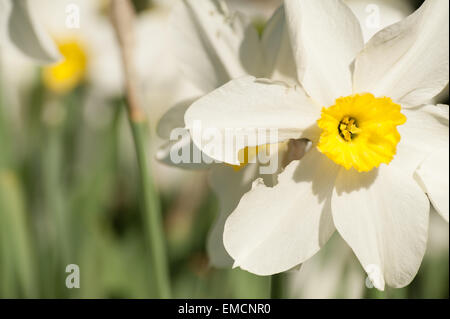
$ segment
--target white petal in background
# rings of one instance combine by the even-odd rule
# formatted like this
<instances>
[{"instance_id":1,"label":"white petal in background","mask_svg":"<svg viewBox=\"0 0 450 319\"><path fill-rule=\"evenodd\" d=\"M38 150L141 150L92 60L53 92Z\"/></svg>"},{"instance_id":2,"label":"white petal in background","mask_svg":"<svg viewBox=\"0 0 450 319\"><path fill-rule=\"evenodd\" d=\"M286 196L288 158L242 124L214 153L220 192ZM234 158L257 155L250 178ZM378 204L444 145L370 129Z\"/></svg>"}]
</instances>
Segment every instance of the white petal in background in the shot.
<instances>
[{"instance_id":1,"label":"white petal in background","mask_svg":"<svg viewBox=\"0 0 450 319\"><path fill-rule=\"evenodd\" d=\"M415 106L425 103L441 92L448 83L449 79L449 0L427 0L419 9L410 16L398 23L386 28L375 35L356 59L354 78L354 92L370 92L377 96L386 96L403 105Z\"/></svg>"},{"instance_id":2,"label":"white petal in background","mask_svg":"<svg viewBox=\"0 0 450 319\"><path fill-rule=\"evenodd\" d=\"M363 32L365 43L375 34L382 29L390 25L398 22L413 12L415 8L414 7L411 0L379 0L375 1L371 0L343 0L352 10L358 18Z\"/></svg>"},{"instance_id":3,"label":"white petal in background","mask_svg":"<svg viewBox=\"0 0 450 319\"><path fill-rule=\"evenodd\" d=\"M299 81L310 96L323 107L333 105L336 98L352 94L351 64L355 56L362 48L364 43L361 29L357 18L346 5L339 1L326 1L306 0L302 1L292 0L285 0L287 21L295 59Z\"/></svg>"},{"instance_id":4,"label":"white petal in background","mask_svg":"<svg viewBox=\"0 0 450 319\"><path fill-rule=\"evenodd\" d=\"M243 195L251 189L252 182L257 176L258 164L250 164L236 172L232 167L223 164L215 166L211 171L209 180L212 189L218 198L219 204L219 211L216 219L212 227L208 236L207 246L207 250L211 265L218 267L231 267L233 263L232 259L225 250L223 242L223 234L225 222L231 212L235 209Z\"/></svg>"},{"instance_id":5,"label":"white petal in background","mask_svg":"<svg viewBox=\"0 0 450 319\"><path fill-rule=\"evenodd\" d=\"M284 6L281 6L268 21L263 31L262 42L264 53L264 57L265 76L273 80L278 80L293 84L297 83L297 72L295 67L295 63L286 22L286 18Z\"/></svg>"},{"instance_id":6,"label":"white petal in background","mask_svg":"<svg viewBox=\"0 0 450 319\"><path fill-rule=\"evenodd\" d=\"M174 129L178 128L182 128L185 126L184 121L184 115L189 106L198 99L201 97L199 96L183 100L177 103L173 106L162 116L158 122L157 128L157 132L158 136L165 139L169 139L171 134Z\"/></svg>"},{"instance_id":7,"label":"white petal in background","mask_svg":"<svg viewBox=\"0 0 450 319\"><path fill-rule=\"evenodd\" d=\"M7 40L8 33L7 28L8 22L8 18L10 14L11 10L11 0L0 0L0 47L3 47L5 43Z\"/></svg>"},{"instance_id":8,"label":"white petal in background","mask_svg":"<svg viewBox=\"0 0 450 319\"><path fill-rule=\"evenodd\" d=\"M351 247L376 288L383 290L386 284L394 288L404 287L412 281L420 266L426 249L429 212L429 202L426 196L412 177L391 166L383 166L378 169L362 174L353 170L349 171L341 169L336 184L331 205L334 222L339 233Z\"/></svg>"},{"instance_id":9,"label":"white petal in background","mask_svg":"<svg viewBox=\"0 0 450 319\"><path fill-rule=\"evenodd\" d=\"M136 43L136 64L142 83L142 90L149 113L154 121L158 119L162 113L175 104L197 97L204 93L199 90L183 76L180 76L177 59L172 49L170 38L170 29L169 25L171 9L168 4L156 6L138 15L136 27L137 38ZM183 124L177 127L184 127L184 122ZM157 123L150 123L154 126Z\"/></svg>"},{"instance_id":10,"label":"white petal in background","mask_svg":"<svg viewBox=\"0 0 450 319\"><path fill-rule=\"evenodd\" d=\"M326 245L314 256L302 264L301 270L288 273L290 294L291 298L308 299L348 298L364 298L366 274L361 268L351 249L339 235L335 233Z\"/></svg>"},{"instance_id":11,"label":"white petal in background","mask_svg":"<svg viewBox=\"0 0 450 319\"><path fill-rule=\"evenodd\" d=\"M182 0L174 9L171 19L171 36L173 43L173 50L184 75L205 93L209 92L235 78L251 73L257 72L260 68L262 61L259 39L256 29L242 16L229 10L222 0Z\"/></svg>"},{"instance_id":12,"label":"white petal in background","mask_svg":"<svg viewBox=\"0 0 450 319\"><path fill-rule=\"evenodd\" d=\"M227 2L231 8L238 11L255 20L261 19L262 20L267 20L271 16L278 6L282 4L283 0L243 0L245 1L239 0L227 0Z\"/></svg>"},{"instance_id":13,"label":"white petal in background","mask_svg":"<svg viewBox=\"0 0 450 319\"><path fill-rule=\"evenodd\" d=\"M448 224L442 222L442 218L438 214L432 206L430 215L429 236L427 249L426 256L438 257L446 256L448 261L449 239L449 228Z\"/></svg>"},{"instance_id":14,"label":"white petal in background","mask_svg":"<svg viewBox=\"0 0 450 319\"><path fill-rule=\"evenodd\" d=\"M420 166L416 172L419 183L424 189L437 212L448 222L449 220L449 148L447 147L436 151L426 158L424 162Z\"/></svg>"},{"instance_id":15,"label":"white petal in background","mask_svg":"<svg viewBox=\"0 0 450 319\"><path fill-rule=\"evenodd\" d=\"M244 146L254 146L258 144L257 135L257 129L278 129L278 136L269 136L264 144L275 143L289 139L294 139L302 137L310 127L315 126L315 122L320 114L320 110L305 94L300 87L291 87L264 79L256 79L252 77L244 77L232 81L198 100L190 106L185 115L186 127L190 130L194 143L208 155L217 160L236 165L240 163L237 158L238 150L232 145L229 149L226 143L225 135L227 131L233 138L250 137ZM222 136L212 139L206 132L219 132ZM196 124L201 124L201 130L195 130Z\"/></svg>"},{"instance_id":16,"label":"white petal in background","mask_svg":"<svg viewBox=\"0 0 450 319\"><path fill-rule=\"evenodd\" d=\"M205 154L202 154L193 142L187 129L180 129L181 136L175 140L165 141L158 149L155 156L157 160L166 165L178 168L193 170L206 169L210 168L214 165L213 160ZM188 154L185 161L181 158L183 152L187 152L183 154Z\"/></svg>"},{"instance_id":17,"label":"white petal in background","mask_svg":"<svg viewBox=\"0 0 450 319\"><path fill-rule=\"evenodd\" d=\"M224 236L224 244L227 251L235 261L234 265L259 275L270 275L288 270L303 262L312 256L327 242L334 230L331 214L330 202L333 183L339 168L326 157L313 148L301 161L294 161L286 167L285 171L279 175L277 185L273 187L265 186L261 180L255 182L251 191L244 195L235 211L229 217L225 225Z\"/></svg>"},{"instance_id":18,"label":"white petal in background","mask_svg":"<svg viewBox=\"0 0 450 319\"><path fill-rule=\"evenodd\" d=\"M42 25L42 21L37 21L30 6L30 0L16 0L12 1L6 0L2 0L0 4L0 9L2 10L0 26L1 37L3 38L7 36L13 45L29 58L40 63L53 63L58 61L62 57L57 49L55 44L48 33Z\"/></svg>"}]
</instances>

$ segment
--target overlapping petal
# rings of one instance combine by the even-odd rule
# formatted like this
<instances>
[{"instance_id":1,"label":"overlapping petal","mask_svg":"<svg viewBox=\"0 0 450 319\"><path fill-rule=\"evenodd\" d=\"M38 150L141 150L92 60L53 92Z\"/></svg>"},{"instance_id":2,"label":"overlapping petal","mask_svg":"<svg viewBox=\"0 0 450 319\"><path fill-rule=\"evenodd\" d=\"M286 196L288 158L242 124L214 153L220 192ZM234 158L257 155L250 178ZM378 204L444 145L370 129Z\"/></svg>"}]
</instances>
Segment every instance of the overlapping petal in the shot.
<instances>
[{"instance_id":1,"label":"overlapping petal","mask_svg":"<svg viewBox=\"0 0 450 319\"><path fill-rule=\"evenodd\" d=\"M300 82L308 94L322 106L329 106L333 104L336 98L352 94L351 65L356 55L363 47L363 36L358 20L350 9L343 2L336 0L323 1L311 0L285 0L287 22L293 49L298 77Z\"/></svg>"},{"instance_id":2,"label":"overlapping petal","mask_svg":"<svg viewBox=\"0 0 450 319\"><path fill-rule=\"evenodd\" d=\"M403 106L415 106L425 103L439 93L449 83L449 2L445 0L427 0L418 10L404 20L382 30L373 37L356 59L354 77L354 92L370 92L377 96L388 96Z\"/></svg>"},{"instance_id":3,"label":"overlapping petal","mask_svg":"<svg viewBox=\"0 0 450 319\"><path fill-rule=\"evenodd\" d=\"M316 130L315 122L320 114L320 110L306 95L300 87L288 87L282 83L274 82L264 79L256 79L252 77L244 77L232 81L198 100L190 106L185 115L186 126L190 131L194 142L201 150L214 159L235 165L239 164L237 157L238 150L234 144L237 140L242 141L242 147L258 145L262 140L259 135L262 130L265 139L262 144L270 144L301 137L312 138L318 134L312 134L308 131L311 127Z\"/></svg>"}]
</instances>

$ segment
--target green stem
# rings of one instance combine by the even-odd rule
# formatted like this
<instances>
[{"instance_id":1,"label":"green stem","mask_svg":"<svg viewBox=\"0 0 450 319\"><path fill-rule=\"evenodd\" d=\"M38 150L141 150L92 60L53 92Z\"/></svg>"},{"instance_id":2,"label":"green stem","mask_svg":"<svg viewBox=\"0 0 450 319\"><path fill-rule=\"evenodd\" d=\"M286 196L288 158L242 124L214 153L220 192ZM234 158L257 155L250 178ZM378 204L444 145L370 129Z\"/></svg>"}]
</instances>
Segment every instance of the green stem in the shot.
<instances>
[{"instance_id":1,"label":"green stem","mask_svg":"<svg viewBox=\"0 0 450 319\"><path fill-rule=\"evenodd\" d=\"M152 277L155 283L158 298L170 298L170 288L167 257L165 245L160 205L159 199L149 170L145 145L146 127L145 122L139 121L135 121L130 117L130 123L137 157L139 172L140 194L141 208L145 225L145 230L150 250L152 265Z\"/></svg>"},{"instance_id":2,"label":"green stem","mask_svg":"<svg viewBox=\"0 0 450 319\"><path fill-rule=\"evenodd\" d=\"M50 289L48 292L51 296L56 296L61 293L65 293L68 291L59 283L64 283L64 270L67 265L74 262L72 258L73 257L70 239L71 235L70 222L67 207L65 204L65 196L62 182L63 152L62 127L58 124L47 124L43 149L42 171L43 175L42 182L46 212L51 223L52 231L49 235L48 256L50 259L46 261L49 273L49 280L53 280L53 286L51 282L46 283ZM58 276L53 275L58 273Z\"/></svg>"},{"instance_id":3,"label":"green stem","mask_svg":"<svg viewBox=\"0 0 450 319\"><path fill-rule=\"evenodd\" d=\"M271 299L281 299L285 298L285 275L284 273L280 273L271 276L270 291L270 295Z\"/></svg>"}]
</instances>

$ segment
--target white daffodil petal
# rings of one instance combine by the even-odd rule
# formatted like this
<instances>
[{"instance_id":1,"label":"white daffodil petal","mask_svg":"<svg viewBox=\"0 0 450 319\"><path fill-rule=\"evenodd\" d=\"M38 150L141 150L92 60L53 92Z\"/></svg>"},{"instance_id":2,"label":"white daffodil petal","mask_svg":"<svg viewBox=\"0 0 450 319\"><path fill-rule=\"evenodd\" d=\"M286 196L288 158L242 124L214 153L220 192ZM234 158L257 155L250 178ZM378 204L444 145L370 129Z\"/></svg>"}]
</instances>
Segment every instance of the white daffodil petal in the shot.
<instances>
[{"instance_id":1,"label":"white daffodil petal","mask_svg":"<svg viewBox=\"0 0 450 319\"><path fill-rule=\"evenodd\" d=\"M262 42L264 53L266 71L265 72L265 76L274 80L279 80L288 83L296 83L297 79L297 70L292 66L296 64L293 55L286 23L286 19L284 6L280 6L275 12L265 26L262 38Z\"/></svg>"},{"instance_id":2,"label":"white daffodil petal","mask_svg":"<svg viewBox=\"0 0 450 319\"><path fill-rule=\"evenodd\" d=\"M419 183L424 189L437 212L448 222L449 220L449 148L447 147L433 153L422 163L416 172L416 176L419 181Z\"/></svg>"},{"instance_id":3,"label":"white daffodil petal","mask_svg":"<svg viewBox=\"0 0 450 319\"><path fill-rule=\"evenodd\" d=\"M270 275L288 270L310 258L325 244L334 231L334 227L331 219L330 200L334 181L339 170L338 166L315 149L311 149L302 160L293 162L287 166L284 172L279 175L277 185L273 187L266 187L259 179L254 183L252 190L243 196L237 207L227 220L224 231L224 244L227 251L235 261L234 265L258 275Z\"/></svg>"},{"instance_id":4,"label":"white daffodil petal","mask_svg":"<svg viewBox=\"0 0 450 319\"><path fill-rule=\"evenodd\" d=\"M252 77L245 77L231 81L218 89L194 102L188 109L185 115L186 127L190 130L194 143L204 152L212 158L231 164L238 165L237 152L247 146L254 146L265 144L277 143L288 139L304 137L312 139L317 136L317 127L314 123L320 115L320 110L306 95L300 87L288 87L282 83L274 82L264 79L256 79ZM308 130L315 130L314 134Z\"/></svg>"},{"instance_id":5,"label":"white daffodil petal","mask_svg":"<svg viewBox=\"0 0 450 319\"><path fill-rule=\"evenodd\" d=\"M193 169L193 170L210 168L214 164L213 160L199 150L192 141L188 130L183 128L172 131L170 140L157 149L156 156L157 160L167 165L187 169Z\"/></svg>"},{"instance_id":6,"label":"white daffodil petal","mask_svg":"<svg viewBox=\"0 0 450 319\"><path fill-rule=\"evenodd\" d=\"M427 0L416 12L398 23L386 28L375 35L356 59L354 78L354 92L370 92L377 96L388 96L402 105L416 106L425 103L439 93L445 87L449 80L449 0Z\"/></svg>"},{"instance_id":7,"label":"white daffodil petal","mask_svg":"<svg viewBox=\"0 0 450 319\"><path fill-rule=\"evenodd\" d=\"M175 7L170 21L171 35L175 56L179 60L183 73L199 88L204 92L209 92L234 78L242 76L259 68L262 61L260 46L257 31L239 14L229 12L224 2L220 0L183 0Z\"/></svg>"},{"instance_id":8,"label":"white daffodil petal","mask_svg":"<svg viewBox=\"0 0 450 319\"><path fill-rule=\"evenodd\" d=\"M406 123L398 127L401 138L400 142L397 147L397 154L393 162L389 165L394 165L401 152L404 158L398 166L412 174L423 160L430 154L442 148L448 147L449 140L449 136L448 132L449 128L448 106L427 105L413 109L405 109L401 112L407 117Z\"/></svg>"},{"instance_id":9,"label":"white daffodil petal","mask_svg":"<svg viewBox=\"0 0 450 319\"><path fill-rule=\"evenodd\" d=\"M334 0L325 1L309 0L300 1L296 0L285 0L287 23L297 67L298 79L308 94L324 107L334 104L336 98L350 95L352 91L351 64L355 56L363 47L363 36L358 20L347 6L340 1Z\"/></svg>"},{"instance_id":10,"label":"white daffodil petal","mask_svg":"<svg viewBox=\"0 0 450 319\"><path fill-rule=\"evenodd\" d=\"M29 0L14 0L9 17L8 24L8 31L11 42L26 55L31 58L43 63L53 63L58 61L62 57L57 49L55 44L47 33L43 30L42 26L37 23L31 13Z\"/></svg>"},{"instance_id":11,"label":"white daffodil petal","mask_svg":"<svg viewBox=\"0 0 450 319\"><path fill-rule=\"evenodd\" d=\"M332 205L333 220L338 231L344 239L350 245L376 288L383 290L385 284L396 288L405 286L411 282L418 270L426 249L429 209L429 202L426 196L411 176L405 174L396 168L388 166L384 166L367 173L359 173L353 170L349 171L341 169L333 192Z\"/></svg>"}]
</instances>

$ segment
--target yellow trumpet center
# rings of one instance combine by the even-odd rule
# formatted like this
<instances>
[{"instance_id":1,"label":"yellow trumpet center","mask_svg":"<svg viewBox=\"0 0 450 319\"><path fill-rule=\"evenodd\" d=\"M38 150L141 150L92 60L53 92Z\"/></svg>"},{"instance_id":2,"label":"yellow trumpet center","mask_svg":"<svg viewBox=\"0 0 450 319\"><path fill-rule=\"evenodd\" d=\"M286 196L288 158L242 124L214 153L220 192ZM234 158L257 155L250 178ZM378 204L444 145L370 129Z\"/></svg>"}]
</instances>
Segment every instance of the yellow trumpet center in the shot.
<instances>
[{"instance_id":1,"label":"yellow trumpet center","mask_svg":"<svg viewBox=\"0 0 450 319\"><path fill-rule=\"evenodd\" d=\"M45 86L50 90L56 93L62 94L72 90L84 80L87 69L87 56L84 47L78 39L71 38L57 41L59 51L63 57L62 61L56 64L49 66L43 68L43 81Z\"/></svg>"},{"instance_id":2,"label":"yellow trumpet center","mask_svg":"<svg viewBox=\"0 0 450 319\"><path fill-rule=\"evenodd\" d=\"M392 102L388 97L376 98L371 93L343 97L336 100L335 105L322 109L321 117L317 122L322 131L317 149L338 164L343 166L347 169L354 168L360 172L368 172L382 163L389 164L395 155L397 145L400 140L400 135L396 127L405 123L407 118L401 113L401 106Z\"/></svg>"}]
</instances>

